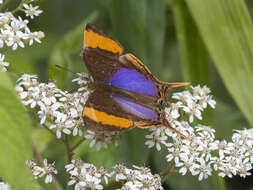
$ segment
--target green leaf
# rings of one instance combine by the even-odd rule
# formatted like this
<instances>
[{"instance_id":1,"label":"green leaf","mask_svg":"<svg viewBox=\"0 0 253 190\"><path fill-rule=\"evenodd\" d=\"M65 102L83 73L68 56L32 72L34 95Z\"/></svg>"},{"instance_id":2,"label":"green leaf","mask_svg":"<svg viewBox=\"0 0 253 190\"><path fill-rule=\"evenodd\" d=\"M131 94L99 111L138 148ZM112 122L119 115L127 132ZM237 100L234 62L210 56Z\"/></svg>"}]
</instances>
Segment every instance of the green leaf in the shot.
<instances>
[{"instance_id":1,"label":"green leaf","mask_svg":"<svg viewBox=\"0 0 253 190\"><path fill-rule=\"evenodd\" d=\"M85 26L88 22L93 22L96 18L98 13L94 12L82 22L74 29L65 35L63 39L58 43L55 46L51 54L49 62L49 78L55 80L58 87L61 88L66 87L67 82L68 72L66 71L57 69L55 65L59 65L63 67L68 69L70 68L71 70L72 63L70 57L71 54L75 53L80 54L81 51L83 46L83 33ZM80 58L80 62L81 62L81 58L79 57Z\"/></svg>"},{"instance_id":2,"label":"green leaf","mask_svg":"<svg viewBox=\"0 0 253 190\"><path fill-rule=\"evenodd\" d=\"M146 4L146 0L130 0L126 1L112 0L111 11L110 10L113 29L116 36L115 40L116 39L122 44L126 51L124 52L131 52L139 58L145 63L146 57L146 9L147 5Z\"/></svg>"},{"instance_id":3,"label":"green leaf","mask_svg":"<svg viewBox=\"0 0 253 190\"><path fill-rule=\"evenodd\" d=\"M149 67L152 72L155 76L159 76L161 72L162 67L164 60L164 40L165 42L166 18L166 11L165 0L161 0L157 1L153 0L147 0L147 12L146 16L147 24L147 52L148 58L146 63Z\"/></svg>"},{"instance_id":4,"label":"green leaf","mask_svg":"<svg viewBox=\"0 0 253 190\"><path fill-rule=\"evenodd\" d=\"M3 180L7 183L11 185L12 190L19 189L35 189L33 190L41 189L34 179L32 179L32 175L25 163L27 159L31 159L32 155L31 148L31 122L29 117L24 108L21 104L20 101L13 91L13 87L8 82L8 85L0 84L0 100L0 116L1 114L0 123L0 148L1 152L0 159L0 175ZM4 73L0 72L1 79L5 78L6 80L6 76Z\"/></svg>"},{"instance_id":5,"label":"green leaf","mask_svg":"<svg viewBox=\"0 0 253 190\"><path fill-rule=\"evenodd\" d=\"M9 89L13 89L13 85L11 80L8 76L6 72L2 72L0 69L0 79L1 77L0 83L0 87L4 87Z\"/></svg>"},{"instance_id":6,"label":"green leaf","mask_svg":"<svg viewBox=\"0 0 253 190\"><path fill-rule=\"evenodd\" d=\"M253 37L253 29L249 13L243 0L211 0L207 1L197 0L187 0L186 2L195 21L211 57L216 65L217 69L223 80L227 89L228 89L238 106L245 116L252 127L253 125L253 119L252 115L253 111L253 103L252 99L253 87L253 43L252 45Z\"/></svg>"},{"instance_id":7,"label":"green leaf","mask_svg":"<svg viewBox=\"0 0 253 190\"><path fill-rule=\"evenodd\" d=\"M121 138L122 136L120 145L122 148L120 149L120 153L121 161L129 167L132 167L132 165L138 165L140 166L145 165L148 159L148 155L150 150L145 144L145 135L147 134L147 130L143 129L136 128L129 131L122 133Z\"/></svg>"},{"instance_id":8,"label":"green leaf","mask_svg":"<svg viewBox=\"0 0 253 190\"><path fill-rule=\"evenodd\" d=\"M191 83L191 85L195 85L199 84L204 85L209 85L208 75L209 77L208 62L208 58L207 51L199 32L193 19L189 12L188 8L187 8L184 0L172 0L172 8L175 21L178 42L179 44L180 56L183 72L184 80Z\"/></svg>"}]
</instances>

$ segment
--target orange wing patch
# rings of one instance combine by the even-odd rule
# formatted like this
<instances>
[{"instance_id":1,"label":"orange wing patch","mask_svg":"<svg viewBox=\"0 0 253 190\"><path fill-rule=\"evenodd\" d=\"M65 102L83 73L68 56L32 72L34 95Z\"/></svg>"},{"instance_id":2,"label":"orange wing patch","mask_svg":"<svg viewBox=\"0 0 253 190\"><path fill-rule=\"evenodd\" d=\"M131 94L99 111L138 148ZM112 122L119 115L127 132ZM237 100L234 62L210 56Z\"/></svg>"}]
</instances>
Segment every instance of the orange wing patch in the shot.
<instances>
[{"instance_id":1,"label":"orange wing patch","mask_svg":"<svg viewBox=\"0 0 253 190\"><path fill-rule=\"evenodd\" d=\"M94 109L90 107L84 107L84 109L82 115L85 116L94 121L102 124L103 125L109 125L122 128L129 128L133 126L133 121L130 120L125 118L117 117L119 116L110 115L104 112Z\"/></svg>"},{"instance_id":2,"label":"orange wing patch","mask_svg":"<svg viewBox=\"0 0 253 190\"><path fill-rule=\"evenodd\" d=\"M113 40L108 37L105 36L96 32L91 29L86 29L84 32L84 46L86 47L97 48L111 52L117 54L121 55L123 53L123 49L120 44Z\"/></svg>"}]
</instances>

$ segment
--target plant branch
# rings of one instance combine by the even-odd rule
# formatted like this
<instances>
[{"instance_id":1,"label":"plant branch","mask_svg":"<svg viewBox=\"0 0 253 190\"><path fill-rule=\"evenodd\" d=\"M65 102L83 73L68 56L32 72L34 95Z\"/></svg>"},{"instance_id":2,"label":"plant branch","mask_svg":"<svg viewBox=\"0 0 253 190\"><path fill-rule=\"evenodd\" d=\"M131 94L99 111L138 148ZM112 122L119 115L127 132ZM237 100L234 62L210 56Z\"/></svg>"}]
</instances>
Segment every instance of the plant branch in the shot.
<instances>
[{"instance_id":1,"label":"plant branch","mask_svg":"<svg viewBox=\"0 0 253 190\"><path fill-rule=\"evenodd\" d=\"M69 139L68 135L65 134L65 142L64 140L65 144L67 153L68 163L69 165L71 163L73 154L72 150L70 146ZM70 181L70 175L68 172L67 175L68 181ZM68 185L67 184L67 189L70 190L72 189L72 187Z\"/></svg>"},{"instance_id":2,"label":"plant branch","mask_svg":"<svg viewBox=\"0 0 253 190\"><path fill-rule=\"evenodd\" d=\"M72 153L78 146L79 148L79 144L80 146L86 139L87 138L83 138L77 142L71 149Z\"/></svg>"},{"instance_id":3,"label":"plant branch","mask_svg":"<svg viewBox=\"0 0 253 190\"><path fill-rule=\"evenodd\" d=\"M175 164L174 165L174 160L172 160L169 164L169 166L164 170L160 173L161 178L162 176L162 181L165 181L167 177L173 174L175 174L176 171L177 173L177 171L173 169Z\"/></svg>"}]
</instances>

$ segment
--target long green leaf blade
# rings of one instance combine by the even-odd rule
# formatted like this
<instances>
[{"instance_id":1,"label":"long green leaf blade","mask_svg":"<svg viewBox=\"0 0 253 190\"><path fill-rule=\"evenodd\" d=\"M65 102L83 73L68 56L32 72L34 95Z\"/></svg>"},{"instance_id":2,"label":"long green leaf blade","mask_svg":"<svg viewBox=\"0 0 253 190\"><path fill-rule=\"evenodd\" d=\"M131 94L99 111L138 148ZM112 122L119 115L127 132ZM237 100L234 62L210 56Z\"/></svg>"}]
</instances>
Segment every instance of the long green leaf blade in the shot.
<instances>
[{"instance_id":1,"label":"long green leaf blade","mask_svg":"<svg viewBox=\"0 0 253 190\"><path fill-rule=\"evenodd\" d=\"M160 75L164 60L164 44L165 40L166 22L166 7L165 0L153 1L155 0L147 0L147 14L146 12L147 20L147 52L148 58L145 63L150 69L155 76L159 76Z\"/></svg>"},{"instance_id":2,"label":"long green leaf blade","mask_svg":"<svg viewBox=\"0 0 253 190\"><path fill-rule=\"evenodd\" d=\"M41 189L39 185L32 179L32 175L25 163L27 159L32 159L31 144L31 122L24 108L21 104L20 101L13 91L13 87L9 81L6 85L0 84L0 116L0 148L1 152L0 157L0 175L4 181L10 184L12 190L25 189L35 189L33 190ZM7 74L0 72L1 79L7 79Z\"/></svg>"},{"instance_id":3,"label":"long green leaf blade","mask_svg":"<svg viewBox=\"0 0 253 190\"><path fill-rule=\"evenodd\" d=\"M126 52L130 52L134 54L144 62L146 61L146 5L146 0L137 0L139 1L132 0L124 1L112 0L111 9L111 17L113 29L116 35L116 39L126 48Z\"/></svg>"},{"instance_id":4,"label":"long green leaf blade","mask_svg":"<svg viewBox=\"0 0 253 190\"><path fill-rule=\"evenodd\" d=\"M189 12L184 0L172 0L172 8L175 21L176 28L180 54L181 61L183 72L183 74L185 81L191 82L191 85L201 84L202 85L208 85L209 83L208 55L206 49L205 44L204 44L199 32L193 19Z\"/></svg>"},{"instance_id":5,"label":"long green leaf blade","mask_svg":"<svg viewBox=\"0 0 253 190\"><path fill-rule=\"evenodd\" d=\"M187 0L186 2L192 15L195 20L210 54L225 84L240 109L244 114L251 126L253 126L253 119L252 115L253 111L253 103L252 99L253 87L253 43L252 45L253 37L253 29L250 17L246 6L244 0L213 0L209 1L197 0Z\"/></svg>"}]
</instances>

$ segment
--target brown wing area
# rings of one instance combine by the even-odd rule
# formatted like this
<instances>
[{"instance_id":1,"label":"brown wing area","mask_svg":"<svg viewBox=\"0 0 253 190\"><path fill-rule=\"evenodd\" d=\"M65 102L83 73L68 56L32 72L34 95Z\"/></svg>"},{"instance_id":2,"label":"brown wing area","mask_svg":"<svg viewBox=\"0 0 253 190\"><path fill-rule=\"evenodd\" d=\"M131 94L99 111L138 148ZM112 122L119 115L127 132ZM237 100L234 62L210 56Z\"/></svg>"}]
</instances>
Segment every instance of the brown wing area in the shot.
<instances>
[{"instance_id":1,"label":"brown wing area","mask_svg":"<svg viewBox=\"0 0 253 190\"><path fill-rule=\"evenodd\" d=\"M95 131L116 131L127 130L132 128L135 126L135 122L140 121L144 121L144 120L136 116L125 111L111 98L109 93L102 91L98 89L93 92L89 97L83 110L83 114L82 114L85 125L88 129ZM145 122L150 122L146 120Z\"/></svg>"},{"instance_id":2,"label":"brown wing area","mask_svg":"<svg viewBox=\"0 0 253 190\"><path fill-rule=\"evenodd\" d=\"M107 52L97 48L94 49L92 48L85 47L83 51L82 56L84 62L89 72L89 73L93 78L95 82L109 83L108 82L109 78L120 68L123 66L118 60L118 55Z\"/></svg>"}]
</instances>

